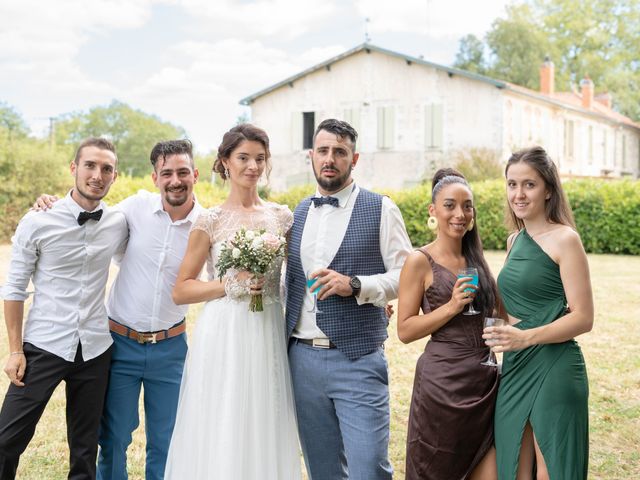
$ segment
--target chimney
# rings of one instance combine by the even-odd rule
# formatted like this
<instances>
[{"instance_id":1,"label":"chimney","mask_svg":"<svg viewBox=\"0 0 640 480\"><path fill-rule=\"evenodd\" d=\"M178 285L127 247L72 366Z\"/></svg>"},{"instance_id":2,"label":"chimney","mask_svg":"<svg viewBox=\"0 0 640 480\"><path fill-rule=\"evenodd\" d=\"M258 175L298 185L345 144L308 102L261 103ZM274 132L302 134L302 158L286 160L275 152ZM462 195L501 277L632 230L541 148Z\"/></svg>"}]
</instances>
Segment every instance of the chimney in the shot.
<instances>
[{"instance_id":1,"label":"chimney","mask_svg":"<svg viewBox=\"0 0 640 480\"><path fill-rule=\"evenodd\" d=\"M603 92L595 96L595 101L596 101L601 104L610 109L612 108L612 98L611 94L607 92Z\"/></svg>"},{"instance_id":2,"label":"chimney","mask_svg":"<svg viewBox=\"0 0 640 480\"><path fill-rule=\"evenodd\" d=\"M553 95L555 90L554 79L554 65L547 55L544 62L540 68L540 92L547 95Z\"/></svg>"},{"instance_id":3,"label":"chimney","mask_svg":"<svg viewBox=\"0 0 640 480\"><path fill-rule=\"evenodd\" d=\"M589 79L588 75L585 75L585 78L580 81L581 92L582 102L582 107L586 109L591 109L592 107L594 96L594 86L593 82Z\"/></svg>"}]
</instances>

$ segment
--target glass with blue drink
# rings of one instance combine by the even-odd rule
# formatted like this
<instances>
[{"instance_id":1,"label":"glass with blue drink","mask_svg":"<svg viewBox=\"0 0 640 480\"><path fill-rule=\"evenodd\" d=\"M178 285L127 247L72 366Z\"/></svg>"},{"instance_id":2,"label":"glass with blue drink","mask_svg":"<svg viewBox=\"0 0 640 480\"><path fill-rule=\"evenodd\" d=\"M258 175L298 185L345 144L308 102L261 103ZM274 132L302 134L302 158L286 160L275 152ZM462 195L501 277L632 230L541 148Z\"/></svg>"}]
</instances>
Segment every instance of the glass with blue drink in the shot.
<instances>
[{"instance_id":1,"label":"glass with blue drink","mask_svg":"<svg viewBox=\"0 0 640 480\"><path fill-rule=\"evenodd\" d=\"M308 310L309 313L314 313L318 314L323 312L318 308L318 302L317 295L321 288L320 284L311 292L311 287L317 282L317 278L311 278L311 275L316 269L307 272L306 277L307 278L306 283L310 293L313 297L314 302L312 310Z\"/></svg>"},{"instance_id":2,"label":"glass with blue drink","mask_svg":"<svg viewBox=\"0 0 640 480\"><path fill-rule=\"evenodd\" d=\"M474 267L470 267L462 269L458 270L457 278L471 278L471 281L465 282L475 286L479 285L478 273L477 269ZM473 300L468 306L468 310L463 311L463 315L476 315L480 313L473 306ZM473 293L474 289L470 288L466 288L465 292L469 293Z\"/></svg>"}]
</instances>

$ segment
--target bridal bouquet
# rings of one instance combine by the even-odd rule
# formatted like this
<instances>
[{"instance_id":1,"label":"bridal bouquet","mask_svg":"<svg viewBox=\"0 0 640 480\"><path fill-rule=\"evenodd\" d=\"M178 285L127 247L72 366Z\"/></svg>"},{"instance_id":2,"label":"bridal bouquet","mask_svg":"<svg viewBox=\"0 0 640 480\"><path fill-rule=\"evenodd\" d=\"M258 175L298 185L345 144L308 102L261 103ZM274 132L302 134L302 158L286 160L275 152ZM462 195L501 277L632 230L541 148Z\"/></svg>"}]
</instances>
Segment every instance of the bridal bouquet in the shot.
<instances>
[{"instance_id":1,"label":"bridal bouquet","mask_svg":"<svg viewBox=\"0 0 640 480\"><path fill-rule=\"evenodd\" d=\"M230 239L223 243L218 261L216 266L221 278L231 269L250 272L256 275L264 275L275 258L285 256L286 242L285 238L268 232L264 229L256 230L247 230L243 227ZM249 310L253 312L263 312L263 301L262 294L252 295L249 305Z\"/></svg>"}]
</instances>

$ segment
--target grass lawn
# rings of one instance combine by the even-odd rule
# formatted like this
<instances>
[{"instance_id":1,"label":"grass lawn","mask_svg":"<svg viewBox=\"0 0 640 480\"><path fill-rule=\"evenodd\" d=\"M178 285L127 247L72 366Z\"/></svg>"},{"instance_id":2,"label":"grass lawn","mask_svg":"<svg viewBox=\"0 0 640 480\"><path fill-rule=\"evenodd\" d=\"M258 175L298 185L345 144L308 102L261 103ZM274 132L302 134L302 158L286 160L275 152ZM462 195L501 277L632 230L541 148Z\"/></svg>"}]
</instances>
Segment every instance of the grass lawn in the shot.
<instances>
[{"instance_id":1,"label":"grass lawn","mask_svg":"<svg viewBox=\"0 0 640 480\"><path fill-rule=\"evenodd\" d=\"M611 480L640 478L640 363L640 257L601 255L589 255L596 307L596 319L593 331L578 338L586 358L590 382L590 479ZM68 450L66 441L64 389L60 387L56 391L39 424L35 436L21 460L17 477L24 480L65 479L68 467ZM391 323L386 350L390 367L391 411L391 436L390 455L396 472L395 479L404 479L404 459L407 419L415 365L426 341L405 345L398 341L395 331L395 322ZM134 434L133 443L129 450L129 475L132 480L144 479L144 419L141 417L141 426ZM4 282L9 254L9 246L0 246L0 283ZM488 252L487 257L494 272L498 272L504 257L503 252ZM5 359L7 354L6 334L0 335L0 358ZM4 397L8 381L5 375L0 375L0 398ZM191 309L188 322L191 329L198 309Z\"/></svg>"}]
</instances>

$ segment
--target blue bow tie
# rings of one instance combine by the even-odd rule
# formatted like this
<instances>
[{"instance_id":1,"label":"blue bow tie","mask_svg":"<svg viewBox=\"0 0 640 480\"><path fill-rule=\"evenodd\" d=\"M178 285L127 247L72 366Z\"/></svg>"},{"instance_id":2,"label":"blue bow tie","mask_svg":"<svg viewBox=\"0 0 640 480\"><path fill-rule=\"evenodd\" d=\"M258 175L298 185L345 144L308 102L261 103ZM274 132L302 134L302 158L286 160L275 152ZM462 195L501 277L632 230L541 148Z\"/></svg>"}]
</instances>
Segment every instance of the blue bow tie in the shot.
<instances>
[{"instance_id":1,"label":"blue bow tie","mask_svg":"<svg viewBox=\"0 0 640 480\"><path fill-rule=\"evenodd\" d=\"M312 197L311 199L314 204L315 208L323 205L330 205L334 207L338 207L339 206L339 202L337 198L335 197L327 196L329 197Z\"/></svg>"},{"instance_id":2,"label":"blue bow tie","mask_svg":"<svg viewBox=\"0 0 640 480\"><path fill-rule=\"evenodd\" d=\"M92 212L85 212L87 211L80 212L79 217L78 215L77 221L80 226L84 225L89 219L94 219L92 220L99 221L101 218L103 213L102 209Z\"/></svg>"}]
</instances>

